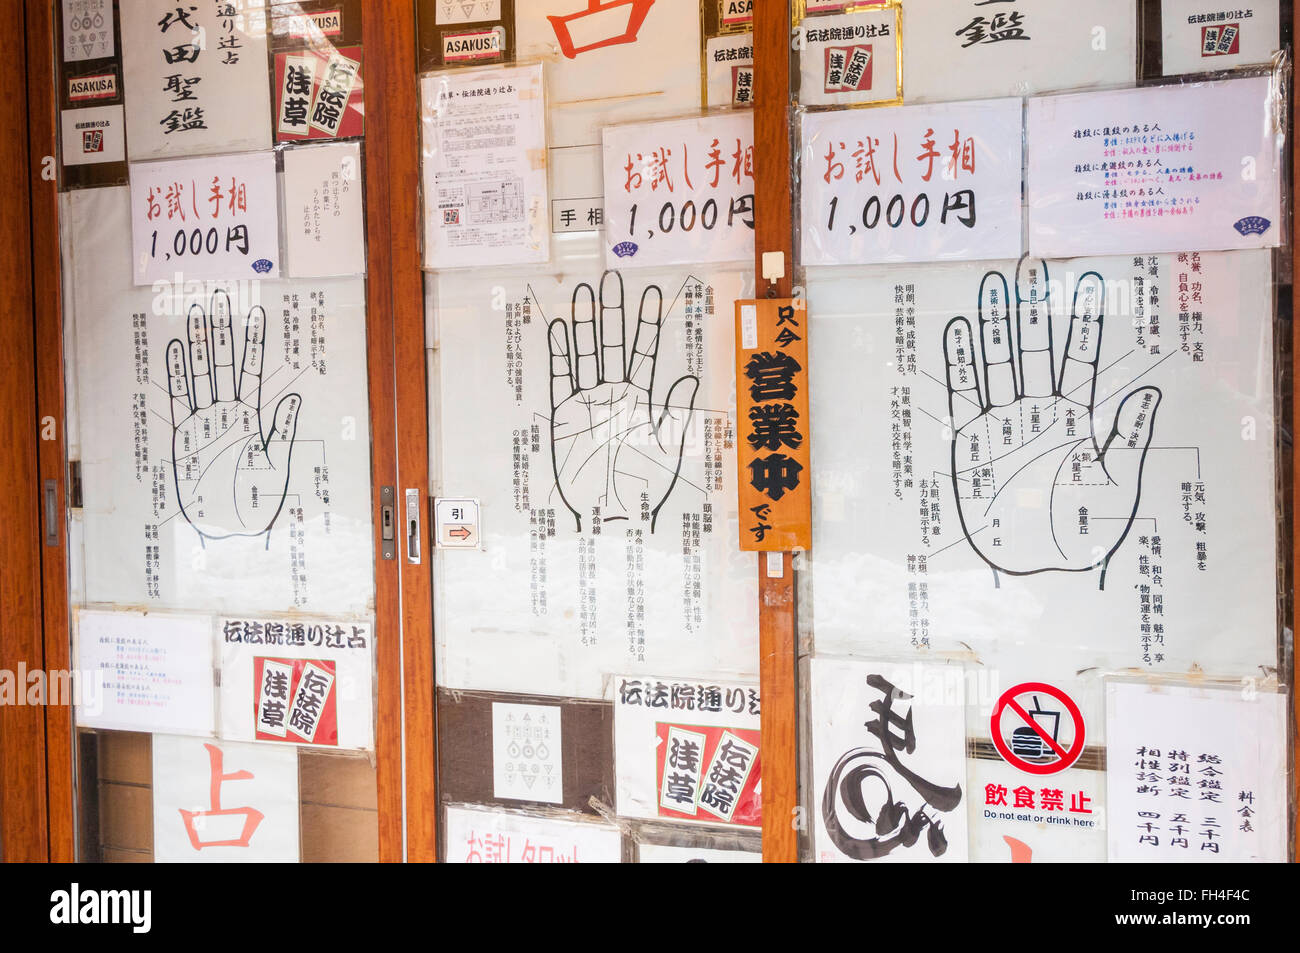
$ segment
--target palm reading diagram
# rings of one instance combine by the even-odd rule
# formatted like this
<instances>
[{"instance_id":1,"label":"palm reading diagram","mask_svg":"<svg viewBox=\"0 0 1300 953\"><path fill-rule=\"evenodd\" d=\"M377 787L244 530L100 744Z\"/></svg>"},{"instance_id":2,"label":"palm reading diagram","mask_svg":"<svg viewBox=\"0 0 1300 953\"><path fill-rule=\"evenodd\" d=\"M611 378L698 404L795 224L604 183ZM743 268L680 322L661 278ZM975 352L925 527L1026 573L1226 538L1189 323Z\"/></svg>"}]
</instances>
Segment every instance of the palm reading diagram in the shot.
<instances>
[{"instance_id":1,"label":"palm reading diagram","mask_svg":"<svg viewBox=\"0 0 1300 953\"><path fill-rule=\"evenodd\" d=\"M1272 415L1271 262L1266 254L1237 252L890 267L822 276L810 282L813 441L815 449L814 536L817 558L812 593L818 645L829 651L860 652L864 648L996 652L999 645L1041 646L1043 667L1072 672L1099 664L1167 669L1214 664L1229 672L1276 663L1271 587L1275 526ZM1225 629L1249 633L1250 649L1229 650Z\"/></svg>"},{"instance_id":2,"label":"palm reading diagram","mask_svg":"<svg viewBox=\"0 0 1300 953\"><path fill-rule=\"evenodd\" d=\"M220 290L213 295L207 312L197 303L190 307L186 323L188 342L173 338L166 351L172 426L172 467L180 510L204 541L269 534L283 508L289 487L291 461L302 397L294 392L280 397L268 421L263 419L261 383L266 336L266 312L257 305L247 315L239 365L235 363L235 331L229 294Z\"/></svg>"},{"instance_id":3,"label":"palm reading diagram","mask_svg":"<svg viewBox=\"0 0 1300 953\"><path fill-rule=\"evenodd\" d=\"M368 614L373 601L372 544L364 280L351 278L224 282L174 281L134 286L131 249L119 236L130 233L128 189L83 190L64 199L76 272L71 303L75 333L69 359L70 392L77 423L75 452L82 468L85 601L209 612L305 612L354 618Z\"/></svg>"},{"instance_id":4,"label":"palm reading diagram","mask_svg":"<svg viewBox=\"0 0 1300 953\"><path fill-rule=\"evenodd\" d=\"M439 483L443 495L476 499L480 502L482 549L443 552L437 563L445 594L439 605L440 683L451 688L601 697L604 672L651 673L656 665L747 676L753 656L753 573L732 552L736 470L731 307L746 289L746 273L721 269L702 274L666 269L638 269L592 275L469 276L435 283L428 305L437 336L434 409Z\"/></svg>"},{"instance_id":5,"label":"palm reading diagram","mask_svg":"<svg viewBox=\"0 0 1300 953\"><path fill-rule=\"evenodd\" d=\"M629 350L626 337L624 285L620 273L609 270L601 279L598 310L595 290L585 282L575 288L571 302L571 323L557 317L548 326L551 373L551 452L558 493L581 531L584 517L605 522L638 519L647 511L652 533L660 511L680 477L684 444L693 416L700 378L691 374L680 377L669 387L660 407L654 404L655 374L663 322L663 296L659 286L647 285L641 295L635 333Z\"/></svg>"},{"instance_id":6,"label":"palm reading diagram","mask_svg":"<svg viewBox=\"0 0 1300 953\"><path fill-rule=\"evenodd\" d=\"M1101 405L1118 402L1112 427L1100 440L1094 429L1099 412L1096 377L1103 352L1105 281L1096 271L1082 275L1074 291L1068 334L1059 362L1054 348L1047 264L1022 262L1013 305L1006 276L990 270L981 282L977 337L969 319L955 316L945 328L944 346L952 438L951 479L962 530L970 545L995 572L1023 575L1054 570L1080 572L1098 569L1103 587L1106 566L1131 529L1140 504L1142 475L1162 395L1156 386L1137 386L1126 394L1104 396ZM1026 495L1046 505L1022 507Z\"/></svg>"}]
</instances>

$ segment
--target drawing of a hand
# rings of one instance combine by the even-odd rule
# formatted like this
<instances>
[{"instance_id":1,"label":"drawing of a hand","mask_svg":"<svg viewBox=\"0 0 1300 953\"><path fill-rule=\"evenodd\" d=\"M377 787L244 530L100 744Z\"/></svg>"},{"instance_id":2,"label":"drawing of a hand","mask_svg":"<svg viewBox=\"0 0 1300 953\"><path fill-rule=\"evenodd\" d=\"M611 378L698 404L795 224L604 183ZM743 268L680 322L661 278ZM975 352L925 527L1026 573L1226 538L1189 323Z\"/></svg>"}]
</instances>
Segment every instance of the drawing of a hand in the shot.
<instances>
[{"instance_id":1,"label":"drawing of a hand","mask_svg":"<svg viewBox=\"0 0 1300 953\"><path fill-rule=\"evenodd\" d=\"M581 532L584 514L603 521L650 519L652 532L657 515L679 477L686 432L692 420L699 379L685 375L672 385L661 407L654 407L652 396L663 317L662 293L657 286L648 286L642 294L630 361L626 353L623 280L618 272L607 270L600 283L599 329L596 318L596 295L589 283L578 284L571 299L572 347L568 324L561 318L548 324L552 403L551 437L553 468L558 490Z\"/></svg>"},{"instance_id":2,"label":"drawing of a hand","mask_svg":"<svg viewBox=\"0 0 1300 953\"><path fill-rule=\"evenodd\" d=\"M237 536L257 536L269 532L284 506L301 397L295 392L282 397L276 406L268 427L261 418L263 356L266 336L266 316L260 305L248 314L238 375L234 361L234 331L228 294L215 292L207 315L199 304L192 305L187 317L188 344L173 338L166 350L172 426L172 456L175 485L182 513L205 541Z\"/></svg>"},{"instance_id":3,"label":"drawing of a hand","mask_svg":"<svg viewBox=\"0 0 1300 953\"><path fill-rule=\"evenodd\" d=\"M1075 288L1069 330L1058 374L1054 352L1046 264L1024 261L1021 266L1015 303L1016 328L1013 345L1008 284L1003 274L991 271L983 279L980 290L978 342L966 317L955 317L945 328L944 348L952 429L951 466L953 486L964 536L991 568L1016 576L1048 571L1084 572L1100 568L1103 588L1106 567L1128 533L1137 514L1143 471L1162 394L1155 386L1138 386L1118 400L1109 434L1099 443L1092 423L1097 404L1096 382L1103 338L1105 284L1097 272L1084 274ZM1104 405L1119 396L1113 393L1100 402Z\"/></svg>"}]
</instances>

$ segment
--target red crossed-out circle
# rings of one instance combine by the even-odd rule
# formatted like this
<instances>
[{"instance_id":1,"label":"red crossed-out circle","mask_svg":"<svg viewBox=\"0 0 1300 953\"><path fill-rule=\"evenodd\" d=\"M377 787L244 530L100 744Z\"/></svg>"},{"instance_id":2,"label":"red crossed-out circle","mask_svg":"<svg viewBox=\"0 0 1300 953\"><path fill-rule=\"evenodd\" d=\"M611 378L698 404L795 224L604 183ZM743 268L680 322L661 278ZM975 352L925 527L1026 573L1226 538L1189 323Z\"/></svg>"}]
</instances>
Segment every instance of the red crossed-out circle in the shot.
<instances>
[{"instance_id":1,"label":"red crossed-out circle","mask_svg":"<svg viewBox=\"0 0 1300 953\"><path fill-rule=\"evenodd\" d=\"M1004 760L1021 770L1031 774L1044 775L1057 773L1068 768L1077 761L1083 750L1085 741L1084 719L1079 708L1065 692L1047 683L1029 682L1015 686L1003 693L994 706L990 723L993 743ZM1032 693L1049 696L1061 704L1073 721L1074 726L1073 741L1068 751L1051 738L1017 700L1018 696ZM1000 722L1008 713L1034 730L1039 736L1058 756L1058 760L1045 763L1031 762L1015 754L1004 740Z\"/></svg>"}]
</instances>

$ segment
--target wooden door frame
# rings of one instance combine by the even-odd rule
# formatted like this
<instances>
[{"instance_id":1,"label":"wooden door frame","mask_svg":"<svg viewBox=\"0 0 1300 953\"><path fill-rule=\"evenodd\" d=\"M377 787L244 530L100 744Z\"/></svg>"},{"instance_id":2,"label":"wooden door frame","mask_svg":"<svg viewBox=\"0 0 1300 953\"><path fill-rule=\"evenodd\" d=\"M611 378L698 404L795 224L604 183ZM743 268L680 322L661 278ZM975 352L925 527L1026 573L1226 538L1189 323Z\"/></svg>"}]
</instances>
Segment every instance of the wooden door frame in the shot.
<instances>
[{"instance_id":1,"label":"wooden door frame","mask_svg":"<svg viewBox=\"0 0 1300 953\"><path fill-rule=\"evenodd\" d=\"M763 816L762 841L764 863L794 863L798 861L798 784L797 597L792 553L770 554L781 559L779 577L767 554L758 554L759 626ZM793 205L791 167L791 135L786 111L790 100L791 14L789 0L757 0L753 5L754 48L755 236L755 296L790 297L793 289ZM783 277L773 283L764 279L763 254L781 254Z\"/></svg>"},{"instance_id":2,"label":"wooden door frame","mask_svg":"<svg viewBox=\"0 0 1300 953\"><path fill-rule=\"evenodd\" d=\"M8 333L0 371L6 428L12 407L23 427L14 432L39 446L17 443L3 456L7 486L19 489L0 498L3 613L0 667L71 669L65 509L67 473L58 182L42 176L58 154L57 50L53 0L26 4L26 54L0 60L4 89L27 89L27 96L0 97L0 130L27 129L26 136L0 138L0 157L15 174L3 177L0 222L13 242L11 257L0 262L0 320ZM379 526L379 487L426 489L428 471L422 304L418 251L418 207L394 190L418 182L419 165L414 3L368 10L362 24L370 102L384 105L369 111L363 149L366 191L367 285L367 353L371 424L371 474L375 528ZM426 528L421 566L407 566L403 543L395 560L383 560L378 531L374 541L376 709L375 740L380 861L429 860L435 858L435 779L431 592ZM0 832L5 859L75 861L76 811L72 709L63 705L40 708L0 706ZM42 547L38 488L48 479L57 486L58 545ZM54 439L39 439L40 421L55 421Z\"/></svg>"},{"instance_id":3,"label":"wooden door frame","mask_svg":"<svg viewBox=\"0 0 1300 953\"><path fill-rule=\"evenodd\" d=\"M14 674L22 664L28 671L46 668L47 658L42 642L40 480L44 461L38 461L39 420L36 399L39 336L33 320L33 305L40 305L32 266L34 226L43 230L37 193L42 165L29 144L28 101L22 94L0 97L0 167L7 171L0 179L0 227L9 240L9 251L0 260L0 326L5 344L0 350L0 438L5 448L0 469L6 491L0 498L0 617L0 667ZM36 705L0 704L0 847L5 861L45 861L49 856L45 727L46 709ZM27 85L25 54L21 42L0 63L0 85L9 90L23 90ZM15 693L25 693L27 686L15 677ZM25 10L16 8L20 30Z\"/></svg>"}]
</instances>

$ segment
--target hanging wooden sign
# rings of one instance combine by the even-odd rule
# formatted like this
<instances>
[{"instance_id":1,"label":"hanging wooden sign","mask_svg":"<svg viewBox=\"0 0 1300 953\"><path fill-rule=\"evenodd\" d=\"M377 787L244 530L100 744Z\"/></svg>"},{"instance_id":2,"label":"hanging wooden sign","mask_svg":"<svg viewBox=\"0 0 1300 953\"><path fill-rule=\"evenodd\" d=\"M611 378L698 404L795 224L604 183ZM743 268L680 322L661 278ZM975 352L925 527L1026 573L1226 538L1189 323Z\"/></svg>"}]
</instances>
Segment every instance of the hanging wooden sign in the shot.
<instances>
[{"instance_id":1,"label":"hanging wooden sign","mask_svg":"<svg viewBox=\"0 0 1300 953\"><path fill-rule=\"evenodd\" d=\"M741 550L778 552L804 550L811 548L811 482L808 377L807 311L804 299L737 300L736 304L737 408L737 444L740 544Z\"/></svg>"}]
</instances>

